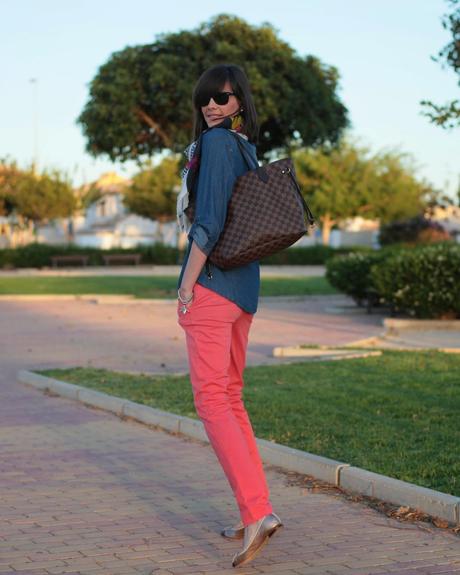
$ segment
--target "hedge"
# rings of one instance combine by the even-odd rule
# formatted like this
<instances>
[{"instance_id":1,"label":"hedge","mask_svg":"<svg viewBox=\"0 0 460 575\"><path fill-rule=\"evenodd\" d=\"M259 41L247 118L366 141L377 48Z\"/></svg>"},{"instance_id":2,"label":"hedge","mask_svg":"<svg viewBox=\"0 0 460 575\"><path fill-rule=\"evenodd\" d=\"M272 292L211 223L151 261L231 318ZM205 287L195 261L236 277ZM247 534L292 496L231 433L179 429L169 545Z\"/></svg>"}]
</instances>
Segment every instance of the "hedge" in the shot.
<instances>
[{"instance_id":1,"label":"hedge","mask_svg":"<svg viewBox=\"0 0 460 575\"><path fill-rule=\"evenodd\" d=\"M67 246L60 246L36 243L32 243L27 245L16 248L0 249L0 268L10 268L33 267L37 268L48 267L52 265L51 257L54 255L85 255L89 256L88 265L98 266L104 265L103 256L113 253L121 253L125 254L134 253L141 253L141 262L145 264L177 264L179 260L179 250L174 247L164 245L160 243L139 246L127 249L115 248L104 250L98 248L82 247L71 244Z\"/></svg>"},{"instance_id":2,"label":"hedge","mask_svg":"<svg viewBox=\"0 0 460 575\"><path fill-rule=\"evenodd\" d=\"M357 252L367 253L373 248L362 246L355 246L338 248L322 245L314 245L316 246L296 247L290 247L272 255L261 259L260 263L264 265L323 265L330 259L339 255Z\"/></svg>"},{"instance_id":3,"label":"hedge","mask_svg":"<svg viewBox=\"0 0 460 575\"><path fill-rule=\"evenodd\" d=\"M104 250L98 248L82 247L74 245L63 246L35 243L12 249L0 249L0 268L43 267L48 267L52 266L51 255L85 255L89 256L88 265L103 265L103 255L114 253L141 253L141 264L179 265L183 262L184 251L177 248L158 243L147 245L140 245L129 249L115 248ZM327 246L317 245L305 247L292 247L271 256L261 259L260 263L264 265L321 265L338 254L343 254L355 251L365 252L371 249L363 247L335 248Z\"/></svg>"},{"instance_id":4,"label":"hedge","mask_svg":"<svg viewBox=\"0 0 460 575\"><path fill-rule=\"evenodd\" d=\"M357 304L361 306L366 301L378 299L378 295L370 274L372 266L389 256L391 250L380 250L366 253L357 252L344 255L337 256L327 261L326 266L326 277L331 284L340 291L352 297Z\"/></svg>"},{"instance_id":5,"label":"hedge","mask_svg":"<svg viewBox=\"0 0 460 575\"><path fill-rule=\"evenodd\" d=\"M373 267L370 272L371 280L380 295L381 301L387 303L396 312L402 312L418 318L428 318L447 319L460 318L460 245L449 241L413 249L401 250Z\"/></svg>"},{"instance_id":6,"label":"hedge","mask_svg":"<svg viewBox=\"0 0 460 575\"><path fill-rule=\"evenodd\" d=\"M385 304L390 307L392 313L398 312L419 318L460 318L460 246L450 241L408 248L394 247L383 248L377 252L365 254L355 253L334 258L327 262L326 277L334 287L352 297L358 305L370 300Z\"/></svg>"}]
</instances>

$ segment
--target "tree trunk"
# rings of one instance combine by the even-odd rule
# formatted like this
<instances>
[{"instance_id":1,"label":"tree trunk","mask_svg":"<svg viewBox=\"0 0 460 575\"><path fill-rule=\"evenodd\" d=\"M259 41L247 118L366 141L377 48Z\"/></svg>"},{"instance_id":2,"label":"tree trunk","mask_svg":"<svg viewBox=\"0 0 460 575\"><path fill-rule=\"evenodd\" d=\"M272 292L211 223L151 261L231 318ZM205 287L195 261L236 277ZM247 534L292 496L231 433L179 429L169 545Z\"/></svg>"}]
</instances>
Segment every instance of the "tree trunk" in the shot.
<instances>
[{"instance_id":1,"label":"tree trunk","mask_svg":"<svg viewBox=\"0 0 460 575\"><path fill-rule=\"evenodd\" d=\"M156 222L157 222L157 226L156 230L155 235L156 242L161 243L163 243L164 238L163 237L163 222L159 219L157 219Z\"/></svg>"},{"instance_id":2,"label":"tree trunk","mask_svg":"<svg viewBox=\"0 0 460 575\"><path fill-rule=\"evenodd\" d=\"M330 235L331 230L333 226L336 222L331 218L330 214L326 214L320 219L321 223L322 241L323 245L329 245Z\"/></svg>"},{"instance_id":3,"label":"tree trunk","mask_svg":"<svg viewBox=\"0 0 460 575\"><path fill-rule=\"evenodd\" d=\"M31 226L31 228L33 236L33 241L34 243L38 242L38 226L39 222L35 220L33 220Z\"/></svg>"},{"instance_id":4,"label":"tree trunk","mask_svg":"<svg viewBox=\"0 0 460 575\"><path fill-rule=\"evenodd\" d=\"M67 244L71 244L74 243L75 238L74 223L73 218L69 216L67 223L66 234Z\"/></svg>"}]
</instances>

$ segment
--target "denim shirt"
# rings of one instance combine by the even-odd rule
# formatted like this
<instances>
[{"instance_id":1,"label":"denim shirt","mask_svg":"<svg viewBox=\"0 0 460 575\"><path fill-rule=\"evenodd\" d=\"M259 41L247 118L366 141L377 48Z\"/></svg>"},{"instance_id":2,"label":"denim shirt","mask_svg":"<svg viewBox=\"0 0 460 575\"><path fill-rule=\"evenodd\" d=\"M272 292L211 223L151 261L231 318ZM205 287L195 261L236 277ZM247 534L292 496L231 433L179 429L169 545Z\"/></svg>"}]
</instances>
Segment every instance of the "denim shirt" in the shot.
<instances>
[{"instance_id":1,"label":"denim shirt","mask_svg":"<svg viewBox=\"0 0 460 575\"><path fill-rule=\"evenodd\" d=\"M195 191L196 195L195 218L188 234L188 243L177 285L179 289L193 242L208 256L217 242L225 224L227 212L227 205L230 199L234 183L237 177L248 171L248 167L239 149L236 137L225 128L214 128L205 132L202 137L201 161ZM224 270L207 260L197 279L197 283L214 291L235 303L244 310L252 314L257 312L260 282L260 272L258 260L240 267ZM258 167L255 145L239 136L247 154L253 161L253 168ZM208 277L206 267L208 267L212 277Z\"/></svg>"}]
</instances>

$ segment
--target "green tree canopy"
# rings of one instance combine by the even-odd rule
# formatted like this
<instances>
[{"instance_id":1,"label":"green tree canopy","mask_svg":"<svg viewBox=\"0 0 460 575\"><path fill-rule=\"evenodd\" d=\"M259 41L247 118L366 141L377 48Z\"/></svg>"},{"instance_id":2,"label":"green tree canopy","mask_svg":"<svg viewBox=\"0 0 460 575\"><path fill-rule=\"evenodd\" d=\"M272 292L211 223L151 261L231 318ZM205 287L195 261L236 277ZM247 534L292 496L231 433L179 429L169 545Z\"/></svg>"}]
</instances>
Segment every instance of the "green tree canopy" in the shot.
<instances>
[{"instance_id":1,"label":"green tree canopy","mask_svg":"<svg viewBox=\"0 0 460 575\"><path fill-rule=\"evenodd\" d=\"M339 74L335 67L326 65L313 56L302 57L278 37L274 28L268 22L258 27L250 25L240 18L223 14L216 17L193 30L160 35L154 43L126 48L113 54L99 69L91 83L89 99L77 120L87 140L86 150L95 157L105 153L112 160L125 161L151 155L166 148L176 152L182 151L192 138L192 89L202 72L211 65L224 62L231 62L241 66L246 72L250 81L260 124L259 154L265 155L272 149L289 147L293 141L306 147L339 140L342 129L348 125L347 110L337 97Z\"/></svg>"},{"instance_id":2,"label":"green tree canopy","mask_svg":"<svg viewBox=\"0 0 460 575\"><path fill-rule=\"evenodd\" d=\"M126 191L123 200L124 203L131 212L153 220L157 220L161 222L167 221L173 219L176 213L176 201L178 188L180 184L180 179L178 173L178 160L173 157L166 157L156 167L150 167L139 172L133 177L131 186Z\"/></svg>"},{"instance_id":3,"label":"green tree canopy","mask_svg":"<svg viewBox=\"0 0 460 575\"><path fill-rule=\"evenodd\" d=\"M130 212L157 221L157 240L161 242L163 223L174 219L176 215L176 205L177 193L180 187L179 166L178 158L171 155L165 158L155 167L150 166L137 173L132 179L132 183L127 189L123 198L123 202Z\"/></svg>"},{"instance_id":4,"label":"green tree canopy","mask_svg":"<svg viewBox=\"0 0 460 575\"><path fill-rule=\"evenodd\" d=\"M434 193L428 184L417 180L414 167L410 163L408 155L400 152L387 152L371 155L368 148L359 146L348 141L344 138L337 146L298 150L294 154L295 169L302 190L314 214L320 221L324 244L328 244L331 227L347 218L358 216L370 219L376 218L386 222L399 218L415 215L423 208L426 195Z\"/></svg>"},{"instance_id":5,"label":"green tree canopy","mask_svg":"<svg viewBox=\"0 0 460 575\"><path fill-rule=\"evenodd\" d=\"M8 160L7 158L0 158L0 216L10 216L15 208L15 199L14 195L17 184L21 176L21 171L16 162L12 160Z\"/></svg>"},{"instance_id":6,"label":"green tree canopy","mask_svg":"<svg viewBox=\"0 0 460 575\"><path fill-rule=\"evenodd\" d=\"M430 202L440 197L440 192L425 180L417 177L417 170L410 155L402 152L392 151L375 154L373 160L376 171L376 178L374 183L367 191L367 210L370 216L377 218L384 224L392 221L415 216L422 213Z\"/></svg>"},{"instance_id":7,"label":"green tree canopy","mask_svg":"<svg viewBox=\"0 0 460 575\"><path fill-rule=\"evenodd\" d=\"M448 0L448 4L453 11L442 18L442 25L452 36L452 41L439 51L438 55L432 59L442 63L443 67L451 67L459 77L459 86L460 84L460 0ZM451 128L456 126L460 126L460 100L456 99L443 105L438 105L426 100L421 101L424 115L428 116L432 122L445 128Z\"/></svg>"},{"instance_id":8,"label":"green tree canopy","mask_svg":"<svg viewBox=\"0 0 460 575\"><path fill-rule=\"evenodd\" d=\"M35 225L53 220L58 218L71 216L76 207L76 201L71 184L58 170L45 171L36 174L35 167L20 169L15 162L2 159L0 163L0 206L6 215L15 214L26 223L31 222Z\"/></svg>"}]
</instances>

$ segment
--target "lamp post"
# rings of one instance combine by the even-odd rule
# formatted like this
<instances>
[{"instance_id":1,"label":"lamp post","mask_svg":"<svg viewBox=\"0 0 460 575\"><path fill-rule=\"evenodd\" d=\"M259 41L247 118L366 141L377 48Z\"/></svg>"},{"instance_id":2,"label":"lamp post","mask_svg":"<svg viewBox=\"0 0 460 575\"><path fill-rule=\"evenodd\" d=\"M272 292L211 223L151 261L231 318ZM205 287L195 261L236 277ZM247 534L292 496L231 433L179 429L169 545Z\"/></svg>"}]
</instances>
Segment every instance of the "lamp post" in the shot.
<instances>
[{"instance_id":1,"label":"lamp post","mask_svg":"<svg viewBox=\"0 0 460 575\"><path fill-rule=\"evenodd\" d=\"M33 149L34 151L32 169L35 174L37 168L38 162L38 78L30 78L29 82L34 85L33 96L34 103L33 107L34 109L33 116Z\"/></svg>"}]
</instances>

